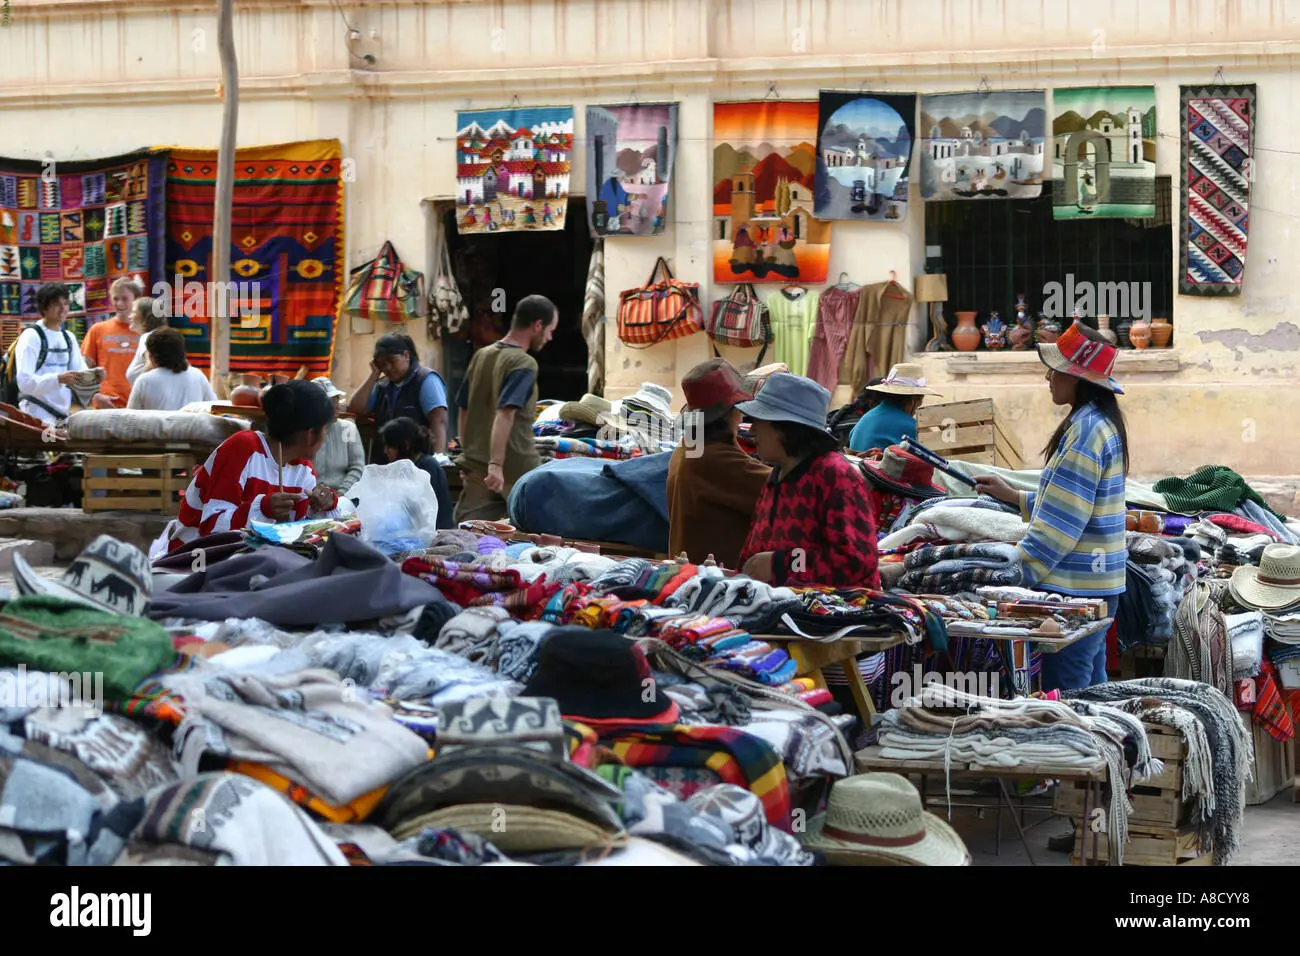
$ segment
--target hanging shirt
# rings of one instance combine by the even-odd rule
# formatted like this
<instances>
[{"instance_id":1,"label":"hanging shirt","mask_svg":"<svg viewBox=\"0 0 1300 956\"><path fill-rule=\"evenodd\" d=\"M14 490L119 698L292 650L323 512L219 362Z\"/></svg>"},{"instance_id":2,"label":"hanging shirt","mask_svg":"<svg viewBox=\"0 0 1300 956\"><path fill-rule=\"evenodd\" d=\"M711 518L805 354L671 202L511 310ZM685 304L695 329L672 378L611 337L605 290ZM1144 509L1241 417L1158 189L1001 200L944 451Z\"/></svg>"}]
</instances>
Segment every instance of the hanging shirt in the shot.
<instances>
[{"instance_id":1,"label":"hanging shirt","mask_svg":"<svg viewBox=\"0 0 1300 956\"><path fill-rule=\"evenodd\" d=\"M777 290L769 295L766 300L773 332L773 362L786 364L792 373L805 376L809 367L811 344L820 297L820 292L808 290L796 293Z\"/></svg>"},{"instance_id":2,"label":"hanging shirt","mask_svg":"<svg viewBox=\"0 0 1300 956\"><path fill-rule=\"evenodd\" d=\"M58 376L67 371L84 371L87 367L74 335L62 329L51 331L41 322L22 331L15 345L15 370L19 394L41 401L41 405L25 399L19 402L19 410L51 425L66 417L71 409L72 391L58 381ZM42 338L46 341L47 352L44 364L37 370Z\"/></svg>"},{"instance_id":3,"label":"hanging shirt","mask_svg":"<svg viewBox=\"0 0 1300 956\"><path fill-rule=\"evenodd\" d=\"M883 449L900 443L902 436L906 435L915 440L918 436L916 419L898 407L886 402L881 402L865 414L855 425L850 434L849 447L852 451L865 452L875 448Z\"/></svg>"},{"instance_id":4,"label":"hanging shirt","mask_svg":"<svg viewBox=\"0 0 1300 956\"><path fill-rule=\"evenodd\" d=\"M168 550L173 551L202 536L245 529L251 521L271 522L275 520L263 507L265 497L280 491L280 471L267 438L261 432L246 430L234 435L221 444L197 470L181 501L178 517L168 527ZM305 497L295 503L291 520L305 520L310 505L306 497L319 482L310 460L296 459L283 465L283 490L287 493L301 493ZM335 517L335 510L320 517Z\"/></svg>"},{"instance_id":5,"label":"hanging shirt","mask_svg":"<svg viewBox=\"0 0 1300 956\"><path fill-rule=\"evenodd\" d=\"M834 393L839 383L841 366L859 304L860 289L849 290L833 287L823 292L820 296L807 376Z\"/></svg>"},{"instance_id":6,"label":"hanging shirt","mask_svg":"<svg viewBox=\"0 0 1300 956\"><path fill-rule=\"evenodd\" d=\"M127 372L136 355L140 337L131 327L129 323L122 323L115 315L91 326L87 331L82 350L89 368L101 367L105 369L105 378L100 387L101 394L117 399L117 407L125 407L131 393L132 385L127 376Z\"/></svg>"}]
</instances>

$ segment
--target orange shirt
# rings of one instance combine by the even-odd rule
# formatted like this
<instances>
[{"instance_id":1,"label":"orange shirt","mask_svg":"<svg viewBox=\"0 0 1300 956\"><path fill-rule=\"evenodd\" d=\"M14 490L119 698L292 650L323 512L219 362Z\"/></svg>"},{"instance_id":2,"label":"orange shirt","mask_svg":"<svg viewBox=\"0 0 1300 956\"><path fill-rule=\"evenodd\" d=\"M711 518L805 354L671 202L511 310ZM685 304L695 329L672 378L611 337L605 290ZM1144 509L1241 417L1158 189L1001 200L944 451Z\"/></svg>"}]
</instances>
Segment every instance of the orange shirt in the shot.
<instances>
[{"instance_id":1,"label":"orange shirt","mask_svg":"<svg viewBox=\"0 0 1300 956\"><path fill-rule=\"evenodd\" d=\"M106 371L106 377L100 388L102 394L117 398L117 407L124 408L131 392L131 386L126 377L126 372L136 353L140 336L126 323L120 322L117 316L113 316L90 327L86 334L82 350L89 367L103 367Z\"/></svg>"}]
</instances>

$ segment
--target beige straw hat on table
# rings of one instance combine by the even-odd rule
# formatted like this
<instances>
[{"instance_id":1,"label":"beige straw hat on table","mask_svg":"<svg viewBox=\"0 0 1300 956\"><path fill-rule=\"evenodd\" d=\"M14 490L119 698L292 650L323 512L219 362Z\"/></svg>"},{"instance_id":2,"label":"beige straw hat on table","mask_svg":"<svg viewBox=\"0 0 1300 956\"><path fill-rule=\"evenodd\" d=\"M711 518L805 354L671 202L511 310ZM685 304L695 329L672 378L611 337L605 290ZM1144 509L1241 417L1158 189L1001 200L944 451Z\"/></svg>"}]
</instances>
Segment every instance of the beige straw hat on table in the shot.
<instances>
[{"instance_id":1,"label":"beige straw hat on table","mask_svg":"<svg viewBox=\"0 0 1300 956\"><path fill-rule=\"evenodd\" d=\"M608 415L612 410L612 403L597 395L586 393L578 402L568 401L559 407L557 417L564 421L580 423L596 426L601 424L601 416Z\"/></svg>"},{"instance_id":2,"label":"beige straw hat on table","mask_svg":"<svg viewBox=\"0 0 1300 956\"><path fill-rule=\"evenodd\" d=\"M611 850L625 847L629 839L626 831L612 829L570 813L521 805L475 803L450 806L410 819L393 830L394 839L401 840L416 836L426 828L459 830L474 833L507 854L579 850Z\"/></svg>"},{"instance_id":3,"label":"beige straw hat on table","mask_svg":"<svg viewBox=\"0 0 1300 956\"><path fill-rule=\"evenodd\" d=\"M918 364L901 363L892 367L888 375L881 384L865 389L875 393L909 396L938 396L942 394L927 387L922 366Z\"/></svg>"},{"instance_id":4,"label":"beige straw hat on table","mask_svg":"<svg viewBox=\"0 0 1300 956\"><path fill-rule=\"evenodd\" d=\"M936 816L923 810L920 794L906 777L889 773L867 773L836 781L831 790L827 811L813 818L803 842L808 849L822 853L833 866L970 866L970 856L962 840L949 825Z\"/></svg>"},{"instance_id":5,"label":"beige straw hat on table","mask_svg":"<svg viewBox=\"0 0 1300 956\"><path fill-rule=\"evenodd\" d=\"M1246 565L1238 567L1233 573L1230 583L1230 592L1239 603L1250 608L1266 610L1280 610L1300 602L1300 547L1281 544L1271 544L1264 548L1259 566Z\"/></svg>"}]
</instances>

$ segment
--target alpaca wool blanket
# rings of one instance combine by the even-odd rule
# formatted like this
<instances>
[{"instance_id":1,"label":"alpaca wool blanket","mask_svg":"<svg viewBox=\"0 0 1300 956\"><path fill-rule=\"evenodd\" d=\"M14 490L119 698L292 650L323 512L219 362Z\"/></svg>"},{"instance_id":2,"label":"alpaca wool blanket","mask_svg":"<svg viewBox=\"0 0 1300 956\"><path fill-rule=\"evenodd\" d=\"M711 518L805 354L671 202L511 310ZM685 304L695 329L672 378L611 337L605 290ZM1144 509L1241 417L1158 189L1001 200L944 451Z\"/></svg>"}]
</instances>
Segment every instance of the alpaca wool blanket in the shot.
<instances>
[{"instance_id":1,"label":"alpaca wool blanket","mask_svg":"<svg viewBox=\"0 0 1300 956\"><path fill-rule=\"evenodd\" d=\"M996 510L967 507L933 507L927 509L910 524L880 539L878 545L880 549L893 549L916 541L937 539L958 542L995 541L1014 544L1023 539L1028 532L1030 526L1017 515Z\"/></svg>"},{"instance_id":2,"label":"alpaca wool blanket","mask_svg":"<svg viewBox=\"0 0 1300 956\"><path fill-rule=\"evenodd\" d=\"M1062 697L1108 703L1145 721L1179 728L1189 748L1184 765L1183 798L1194 799L1192 818L1204 845L1213 844L1214 866L1225 865L1240 846L1245 800L1245 784L1253 778L1253 739L1249 730L1230 698L1205 684L1171 678L1149 678L1105 684L1064 692Z\"/></svg>"}]
</instances>

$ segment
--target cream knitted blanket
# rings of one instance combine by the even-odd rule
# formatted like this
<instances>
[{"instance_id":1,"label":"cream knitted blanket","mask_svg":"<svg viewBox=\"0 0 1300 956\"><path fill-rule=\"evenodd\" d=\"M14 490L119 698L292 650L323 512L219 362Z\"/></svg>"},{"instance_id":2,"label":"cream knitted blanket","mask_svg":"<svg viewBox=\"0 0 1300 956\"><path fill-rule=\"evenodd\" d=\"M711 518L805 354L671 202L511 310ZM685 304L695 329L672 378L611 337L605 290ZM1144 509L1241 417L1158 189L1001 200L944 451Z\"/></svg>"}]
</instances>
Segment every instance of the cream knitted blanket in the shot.
<instances>
[{"instance_id":1,"label":"cream knitted blanket","mask_svg":"<svg viewBox=\"0 0 1300 956\"><path fill-rule=\"evenodd\" d=\"M880 539L878 545L882 550L900 547L919 539L940 539L959 542L974 541L995 541L1014 544L1022 540L1028 532L1029 526L1016 515L989 509L980 508L935 506L922 512L914 522Z\"/></svg>"}]
</instances>

